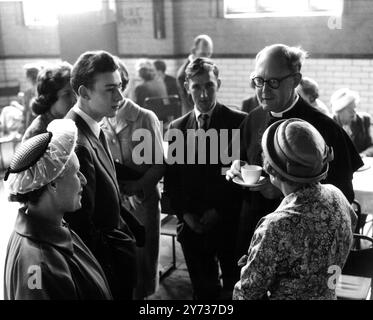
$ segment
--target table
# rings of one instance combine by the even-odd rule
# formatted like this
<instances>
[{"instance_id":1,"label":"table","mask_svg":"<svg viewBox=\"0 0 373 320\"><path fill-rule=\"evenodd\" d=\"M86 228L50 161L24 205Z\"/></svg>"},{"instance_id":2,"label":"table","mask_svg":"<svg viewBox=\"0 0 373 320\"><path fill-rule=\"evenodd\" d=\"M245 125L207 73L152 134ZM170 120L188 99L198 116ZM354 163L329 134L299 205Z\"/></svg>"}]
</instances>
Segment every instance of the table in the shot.
<instances>
[{"instance_id":1,"label":"table","mask_svg":"<svg viewBox=\"0 0 373 320\"><path fill-rule=\"evenodd\" d=\"M363 159L365 166L371 166L367 169L362 171L358 171L354 173L353 180L353 186L355 194L355 198L360 204L362 213L367 214L373 214L373 157L365 157Z\"/></svg>"}]
</instances>

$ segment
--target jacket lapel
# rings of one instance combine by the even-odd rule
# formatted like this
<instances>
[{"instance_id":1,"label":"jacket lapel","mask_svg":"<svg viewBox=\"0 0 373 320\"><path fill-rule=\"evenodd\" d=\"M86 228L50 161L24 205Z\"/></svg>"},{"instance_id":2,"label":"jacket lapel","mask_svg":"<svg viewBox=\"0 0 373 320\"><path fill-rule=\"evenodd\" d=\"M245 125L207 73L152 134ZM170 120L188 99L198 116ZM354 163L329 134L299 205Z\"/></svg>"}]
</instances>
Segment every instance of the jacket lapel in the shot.
<instances>
[{"instance_id":1,"label":"jacket lapel","mask_svg":"<svg viewBox=\"0 0 373 320\"><path fill-rule=\"evenodd\" d=\"M91 146L95 152L101 164L105 169L108 175L110 176L114 183L119 194L119 190L115 172L112 161L101 143L96 137L91 130L87 124L79 115L73 111L68 115L75 121L76 125L80 131L87 139Z\"/></svg>"}]
</instances>

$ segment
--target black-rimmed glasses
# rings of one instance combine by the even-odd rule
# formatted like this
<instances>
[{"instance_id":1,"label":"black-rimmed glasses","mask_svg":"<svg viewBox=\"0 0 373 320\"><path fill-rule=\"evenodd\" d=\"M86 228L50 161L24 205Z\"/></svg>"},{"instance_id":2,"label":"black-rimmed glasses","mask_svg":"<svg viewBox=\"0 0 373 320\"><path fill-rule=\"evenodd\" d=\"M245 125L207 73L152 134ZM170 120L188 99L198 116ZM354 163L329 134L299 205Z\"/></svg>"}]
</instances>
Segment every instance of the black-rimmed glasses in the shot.
<instances>
[{"instance_id":1,"label":"black-rimmed glasses","mask_svg":"<svg viewBox=\"0 0 373 320\"><path fill-rule=\"evenodd\" d=\"M272 78L265 80L261 77L252 77L251 80L252 80L255 87L262 88L266 82L272 89L278 89L280 86L282 81L288 78L297 74L298 73L292 73L290 74L285 76L281 78Z\"/></svg>"}]
</instances>

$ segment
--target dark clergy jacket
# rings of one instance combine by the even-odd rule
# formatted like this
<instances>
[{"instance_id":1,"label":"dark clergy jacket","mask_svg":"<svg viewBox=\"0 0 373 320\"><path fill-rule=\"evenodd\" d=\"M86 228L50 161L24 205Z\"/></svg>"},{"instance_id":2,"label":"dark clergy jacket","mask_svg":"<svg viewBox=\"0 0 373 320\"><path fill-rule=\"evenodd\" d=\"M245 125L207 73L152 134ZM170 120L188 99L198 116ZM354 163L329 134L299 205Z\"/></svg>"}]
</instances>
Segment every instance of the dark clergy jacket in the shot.
<instances>
[{"instance_id":1,"label":"dark clergy jacket","mask_svg":"<svg viewBox=\"0 0 373 320\"><path fill-rule=\"evenodd\" d=\"M225 176L222 172L222 167L229 167L231 164L222 164L220 156L217 164L186 164L188 154L186 137L188 129L197 129L198 126L194 110L193 110L172 122L169 129L179 129L183 134L184 138L184 164L177 164L167 165L165 177L165 192L169 196L171 207L181 220L184 213L187 212L198 215L202 215L205 210L214 208L223 219L233 219L238 215L241 204L241 189L237 186L226 181ZM231 129L238 129L241 123L245 117L245 113L231 109L221 104L217 103L210 119L209 129L228 129L229 134L228 143L232 140ZM219 136L218 143L211 147L216 148L219 146L219 155L220 153L220 138Z\"/></svg>"},{"instance_id":2,"label":"dark clergy jacket","mask_svg":"<svg viewBox=\"0 0 373 320\"><path fill-rule=\"evenodd\" d=\"M292 109L283 114L282 119L298 118L307 121L311 124L321 133L327 144L333 148L335 160L331 161L327 178L322 182L332 184L339 188L350 202L354 199L354 194L352 182L353 174L363 163L351 140L343 129L338 125L332 119L308 105L300 96L298 101ZM247 161L251 164L255 164L262 165L262 155L261 142L262 136L266 128L277 119L273 118L270 113L265 111L259 106L250 113L242 124L241 137L241 160Z\"/></svg>"},{"instance_id":3,"label":"dark clergy jacket","mask_svg":"<svg viewBox=\"0 0 373 320\"><path fill-rule=\"evenodd\" d=\"M121 205L120 194L113 162L101 143L93 133L85 121L71 109L65 117L75 121L78 131L78 137L76 151L80 164L80 170L87 180L87 185L83 188L82 201L82 208L75 212L66 214L65 219L71 227L83 240L101 264L108 279L114 299L124 297L129 298L136 279L135 252L135 240L133 234L121 215L123 211ZM123 286L126 293L122 292Z\"/></svg>"}]
</instances>

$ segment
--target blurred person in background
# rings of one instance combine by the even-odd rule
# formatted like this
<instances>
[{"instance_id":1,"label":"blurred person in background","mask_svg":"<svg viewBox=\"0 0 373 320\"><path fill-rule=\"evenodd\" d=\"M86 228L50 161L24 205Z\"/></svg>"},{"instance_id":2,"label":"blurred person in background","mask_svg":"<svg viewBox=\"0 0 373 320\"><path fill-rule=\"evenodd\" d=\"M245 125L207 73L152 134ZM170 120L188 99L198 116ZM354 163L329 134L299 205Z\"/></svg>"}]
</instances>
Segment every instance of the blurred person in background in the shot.
<instances>
[{"instance_id":1,"label":"blurred person in background","mask_svg":"<svg viewBox=\"0 0 373 320\"><path fill-rule=\"evenodd\" d=\"M86 185L86 179L79 170L79 162L74 150L77 138L77 128L72 120L59 119L50 123L45 133L36 136L21 144L14 155L5 177L10 193L9 200L18 202L22 204L17 217L14 230L9 240L5 264L4 283L4 299L9 300L83 300L88 299L93 300L112 299L105 275L100 265L90 251L77 234L72 231L63 219L66 212L76 210L81 207L82 188Z\"/></svg>"},{"instance_id":2,"label":"blurred person in background","mask_svg":"<svg viewBox=\"0 0 373 320\"><path fill-rule=\"evenodd\" d=\"M37 77L39 72L42 68L41 64L30 63L23 66L26 71L27 89L23 92L19 94L21 98L24 109L24 130L26 130L31 123L35 117L32 111L31 106L32 99L37 96Z\"/></svg>"},{"instance_id":3,"label":"blurred person in background","mask_svg":"<svg viewBox=\"0 0 373 320\"><path fill-rule=\"evenodd\" d=\"M242 105L241 110L244 112L249 113L257 107L259 106L259 102L256 95L254 93L254 95L247 98L242 101ZM251 88L251 89L255 90L255 87L252 81L250 86Z\"/></svg>"},{"instance_id":4,"label":"blurred person in background","mask_svg":"<svg viewBox=\"0 0 373 320\"><path fill-rule=\"evenodd\" d=\"M8 140L14 139L20 139L22 136L24 128L23 114L24 108L18 101L12 100L10 105L5 107L1 109L0 118L0 138L4 138Z\"/></svg>"},{"instance_id":5,"label":"blurred person in background","mask_svg":"<svg viewBox=\"0 0 373 320\"><path fill-rule=\"evenodd\" d=\"M28 127L22 139L26 140L35 135L45 132L48 125L52 120L57 119L64 118L67 113L75 103L76 99L70 83L71 72L72 66L66 62L61 63L44 67L39 73L37 79L37 95L31 103L31 107L34 114L38 115Z\"/></svg>"},{"instance_id":6,"label":"blurred person in background","mask_svg":"<svg viewBox=\"0 0 373 320\"><path fill-rule=\"evenodd\" d=\"M333 114L333 118L347 133L350 137L356 148L362 157L366 156L371 157L373 156L372 125L372 121L371 116L367 113L356 110L360 101L359 93L346 88L342 88L333 93L331 100L331 105Z\"/></svg>"},{"instance_id":7,"label":"blurred person in background","mask_svg":"<svg viewBox=\"0 0 373 320\"><path fill-rule=\"evenodd\" d=\"M142 83L139 84L134 88L133 97L134 102L138 104L141 107L145 107L145 99L149 97L163 97L167 96L167 91L165 83L161 80L156 77L156 72L154 66L149 59L140 59L136 64L136 69L140 78L142 79Z\"/></svg>"},{"instance_id":8,"label":"blurred person in background","mask_svg":"<svg viewBox=\"0 0 373 320\"><path fill-rule=\"evenodd\" d=\"M157 60L153 62L158 78L164 81L167 91L167 95L178 95L178 91L177 87L176 78L167 74L166 73L166 67L167 69L166 63L162 60Z\"/></svg>"},{"instance_id":9,"label":"blurred person in background","mask_svg":"<svg viewBox=\"0 0 373 320\"><path fill-rule=\"evenodd\" d=\"M186 60L179 69L176 76L178 89L180 98L182 103L182 114L185 114L192 110L194 105L192 98L189 95L184 85L186 77L186 71L185 73L187 67L194 59L199 58L211 58L213 51L213 41L208 35L202 34L193 39L193 46L190 54Z\"/></svg>"},{"instance_id":10,"label":"blurred person in background","mask_svg":"<svg viewBox=\"0 0 373 320\"><path fill-rule=\"evenodd\" d=\"M151 111L141 107L128 98L124 98L116 116L111 118L105 117L100 125L108 138L108 144L114 160L124 206L145 226L145 246L137 249L137 264L138 280L134 292L134 299L143 299L152 294L157 290L159 282L158 262L159 258L160 224L160 192L158 184L164 173L163 156L163 141L160 128L160 124L155 114ZM151 163L138 163L139 159L135 158L135 148L141 143L145 145L146 152L151 151L153 155ZM122 91L125 91L129 78L126 66L118 59L119 68L122 84ZM142 141L134 141L132 135L137 130L147 130L150 134L149 139ZM158 161L155 160L158 155Z\"/></svg>"},{"instance_id":11,"label":"blurred person in background","mask_svg":"<svg viewBox=\"0 0 373 320\"><path fill-rule=\"evenodd\" d=\"M327 107L319 98L319 87L316 81L308 77L302 77L301 81L296 89L297 93L307 102L313 107L317 110L321 112L330 117L331 115Z\"/></svg>"}]
</instances>

